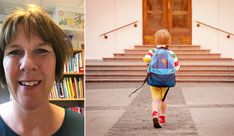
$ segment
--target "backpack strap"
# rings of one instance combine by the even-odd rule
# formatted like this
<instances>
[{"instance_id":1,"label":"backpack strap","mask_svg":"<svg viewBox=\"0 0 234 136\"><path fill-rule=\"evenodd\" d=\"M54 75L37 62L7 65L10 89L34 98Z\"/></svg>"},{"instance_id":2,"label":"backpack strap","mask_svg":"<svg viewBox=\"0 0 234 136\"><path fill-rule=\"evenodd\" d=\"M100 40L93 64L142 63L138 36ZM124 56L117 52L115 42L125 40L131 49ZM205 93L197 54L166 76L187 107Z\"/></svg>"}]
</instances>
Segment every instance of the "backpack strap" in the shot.
<instances>
[{"instance_id":1,"label":"backpack strap","mask_svg":"<svg viewBox=\"0 0 234 136\"><path fill-rule=\"evenodd\" d=\"M164 102L168 92L170 88L171 87L168 87L164 96L162 100Z\"/></svg>"},{"instance_id":2,"label":"backpack strap","mask_svg":"<svg viewBox=\"0 0 234 136\"><path fill-rule=\"evenodd\" d=\"M144 80L143 84L138 88L134 91L130 93L129 97L131 97L132 94L136 92L143 87L146 82L148 78L148 74L147 72L146 78Z\"/></svg>"}]
</instances>

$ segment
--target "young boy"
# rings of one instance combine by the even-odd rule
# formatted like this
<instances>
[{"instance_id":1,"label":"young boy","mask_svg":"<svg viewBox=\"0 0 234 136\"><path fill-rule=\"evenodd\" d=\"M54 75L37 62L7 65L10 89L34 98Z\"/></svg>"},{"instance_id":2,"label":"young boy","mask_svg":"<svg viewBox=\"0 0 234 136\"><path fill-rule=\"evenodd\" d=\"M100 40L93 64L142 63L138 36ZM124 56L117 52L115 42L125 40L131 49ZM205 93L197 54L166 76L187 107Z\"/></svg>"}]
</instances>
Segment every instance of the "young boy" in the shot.
<instances>
[{"instance_id":1,"label":"young boy","mask_svg":"<svg viewBox=\"0 0 234 136\"><path fill-rule=\"evenodd\" d=\"M155 128L161 128L166 122L166 117L167 105L165 101L163 99L166 93L169 88L167 87L158 87L150 86L151 93L152 97L152 116L153 124ZM180 65L176 56L174 52L170 50L168 50L168 48L171 43L171 36L169 32L165 29L161 29L155 33L155 40L156 48L153 48L149 50L143 59L146 63L148 63L150 62L153 55L157 50L158 48L162 48L169 51L174 60L174 63L176 70L179 70Z\"/></svg>"}]
</instances>

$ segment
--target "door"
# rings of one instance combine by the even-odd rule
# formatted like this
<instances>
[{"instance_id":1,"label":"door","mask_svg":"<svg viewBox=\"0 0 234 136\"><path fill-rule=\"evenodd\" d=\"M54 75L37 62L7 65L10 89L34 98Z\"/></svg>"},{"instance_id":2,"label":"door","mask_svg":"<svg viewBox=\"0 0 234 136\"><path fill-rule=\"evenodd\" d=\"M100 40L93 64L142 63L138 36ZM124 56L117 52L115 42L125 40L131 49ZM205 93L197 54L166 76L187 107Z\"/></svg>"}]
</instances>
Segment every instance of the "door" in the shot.
<instances>
[{"instance_id":1,"label":"door","mask_svg":"<svg viewBox=\"0 0 234 136\"><path fill-rule=\"evenodd\" d=\"M144 44L154 44L154 34L157 30L165 28L166 29L171 33L172 37L172 43L175 44L191 44L191 0L143 0L143 38Z\"/></svg>"}]
</instances>

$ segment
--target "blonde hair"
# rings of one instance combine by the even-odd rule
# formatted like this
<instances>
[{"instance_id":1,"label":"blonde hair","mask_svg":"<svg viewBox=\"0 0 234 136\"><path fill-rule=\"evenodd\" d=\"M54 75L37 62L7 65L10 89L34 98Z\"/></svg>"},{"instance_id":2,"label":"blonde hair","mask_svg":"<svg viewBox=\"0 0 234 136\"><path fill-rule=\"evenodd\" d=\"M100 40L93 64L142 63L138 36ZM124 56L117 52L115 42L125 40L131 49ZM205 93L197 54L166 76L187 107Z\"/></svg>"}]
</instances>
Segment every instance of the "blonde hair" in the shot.
<instances>
[{"instance_id":1,"label":"blonde hair","mask_svg":"<svg viewBox=\"0 0 234 136\"><path fill-rule=\"evenodd\" d=\"M155 34L155 44L158 45L166 45L167 46L171 44L171 36L167 29L160 29L162 30L158 30Z\"/></svg>"}]
</instances>

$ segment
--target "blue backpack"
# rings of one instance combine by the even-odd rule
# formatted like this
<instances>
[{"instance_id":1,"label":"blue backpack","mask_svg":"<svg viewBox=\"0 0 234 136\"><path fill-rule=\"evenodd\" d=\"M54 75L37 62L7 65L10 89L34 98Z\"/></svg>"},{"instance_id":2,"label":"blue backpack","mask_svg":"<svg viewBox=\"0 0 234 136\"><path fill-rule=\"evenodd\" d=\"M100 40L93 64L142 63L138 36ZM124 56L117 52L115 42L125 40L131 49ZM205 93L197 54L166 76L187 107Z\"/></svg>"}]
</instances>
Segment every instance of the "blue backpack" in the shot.
<instances>
[{"instance_id":1,"label":"blue backpack","mask_svg":"<svg viewBox=\"0 0 234 136\"><path fill-rule=\"evenodd\" d=\"M157 50L153 55L151 60L148 66L148 72L147 83L152 86L161 87L174 87L176 83L175 80L175 76L176 70L174 65L174 61L168 50L160 48L161 49L157 49Z\"/></svg>"},{"instance_id":2,"label":"blue backpack","mask_svg":"<svg viewBox=\"0 0 234 136\"><path fill-rule=\"evenodd\" d=\"M164 97L162 100L164 101L167 93L170 87L174 87L176 83L175 79L175 75L176 71L174 64L174 60L168 50L161 48L159 48L153 55L148 67L147 75L142 85L134 91L130 93L129 97L134 93L144 86L144 85L146 81L149 85L157 87L168 87L168 88Z\"/></svg>"}]
</instances>

